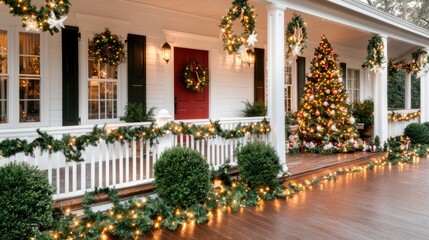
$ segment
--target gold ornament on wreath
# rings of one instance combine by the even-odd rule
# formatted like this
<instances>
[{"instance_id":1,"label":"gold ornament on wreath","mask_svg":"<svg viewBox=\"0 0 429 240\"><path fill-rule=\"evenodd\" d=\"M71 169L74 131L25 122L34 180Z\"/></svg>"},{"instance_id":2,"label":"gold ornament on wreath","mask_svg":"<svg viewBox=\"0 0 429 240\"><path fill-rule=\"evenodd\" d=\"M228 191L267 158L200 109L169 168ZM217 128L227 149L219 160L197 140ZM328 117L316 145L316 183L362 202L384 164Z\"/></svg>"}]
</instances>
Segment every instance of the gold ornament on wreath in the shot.
<instances>
[{"instance_id":1,"label":"gold ornament on wreath","mask_svg":"<svg viewBox=\"0 0 429 240\"><path fill-rule=\"evenodd\" d=\"M248 49L249 48L245 46L254 46L254 44L257 40L256 27L255 28L256 17L255 10L254 6L249 6L247 0L234 0L231 8L227 9L227 15L223 17L219 26L221 29L221 38L223 42L224 48L229 54L238 53L242 56L245 55ZM234 21L239 18L241 19L241 24L244 29L242 33L238 35L234 33L232 29Z\"/></svg>"},{"instance_id":2,"label":"gold ornament on wreath","mask_svg":"<svg viewBox=\"0 0 429 240\"><path fill-rule=\"evenodd\" d=\"M118 35L113 35L107 27L104 32L98 34L94 34L94 38L89 45L89 51L96 61L99 61L101 65L107 64L113 66L118 65L125 62L126 56L124 44Z\"/></svg>"},{"instance_id":3,"label":"gold ornament on wreath","mask_svg":"<svg viewBox=\"0 0 429 240\"><path fill-rule=\"evenodd\" d=\"M185 66L181 73L180 78L184 83L186 88L192 91L193 92L199 92L203 91L204 87L207 86L209 78L208 77L208 71L207 67L197 63L196 61L191 62Z\"/></svg>"},{"instance_id":4,"label":"gold ornament on wreath","mask_svg":"<svg viewBox=\"0 0 429 240\"><path fill-rule=\"evenodd\" d=\"M295 56L299 56L303 54L303 50L307 47L307 37L308 39L307 33L306 24L301 16L294 13L294 14L290 22L289 22L287 26L286 37L286 43L288 51L285 58L289 58L291 53Z\"/></svg>"},{"instance_id":5,"label":"gold ornament on wreath","mask_svg":"<svg viewBox=\"0 0 429 240\"><path fill-rule=\"evenodd\" d=\"M31 0L0 0L0 3L4 3L5 5L9 6L9 12L13 15L22 17L23 27L25 27L26 31L48 31L52 34L60 31L64 26L64 22L67 18L65 15L69 12L70 4L68 0L45 0L45 5L39 8L32 4L31 5Z\"/></svg>"}]
</instances>

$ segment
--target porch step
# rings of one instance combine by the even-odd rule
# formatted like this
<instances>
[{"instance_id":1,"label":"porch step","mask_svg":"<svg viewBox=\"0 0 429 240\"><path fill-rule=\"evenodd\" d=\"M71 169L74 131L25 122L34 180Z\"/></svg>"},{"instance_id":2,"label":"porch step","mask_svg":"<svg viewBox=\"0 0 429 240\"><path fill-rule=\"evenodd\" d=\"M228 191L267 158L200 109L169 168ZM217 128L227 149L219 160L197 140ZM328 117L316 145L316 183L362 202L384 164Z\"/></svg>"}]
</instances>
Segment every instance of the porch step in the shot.
<instances>
[{"instance_id":1,"label":"porch step","mask_svg":"<svg viewBox=\"0 0 429 240\"><path fill-rule=\"evenodd\" d=\"M279 178L282 180L287 181L299 181L302 179L309 179L316 178L331 172L337 171L343 168L347 168L368 163L372 161L380 160L388 154L383 152L379 153L366 153L358 152L356 153L350 153L329 155L311 154L287 155L287 161L291 175ZM153 184L146 184L138 186L122 189L119 190L119 195L121 199L126 199L135 196L140 196L152 194L155 188ZM69 209L74 213L80 213L82 208L82 197L72 198L73 199L60 200L55 203L55 207L65 210ZM96 203L99 205L106 204L110 201L104 196ZM232 172L233 175L237 175L235 168Z\"/></svg>"}]
</instances>

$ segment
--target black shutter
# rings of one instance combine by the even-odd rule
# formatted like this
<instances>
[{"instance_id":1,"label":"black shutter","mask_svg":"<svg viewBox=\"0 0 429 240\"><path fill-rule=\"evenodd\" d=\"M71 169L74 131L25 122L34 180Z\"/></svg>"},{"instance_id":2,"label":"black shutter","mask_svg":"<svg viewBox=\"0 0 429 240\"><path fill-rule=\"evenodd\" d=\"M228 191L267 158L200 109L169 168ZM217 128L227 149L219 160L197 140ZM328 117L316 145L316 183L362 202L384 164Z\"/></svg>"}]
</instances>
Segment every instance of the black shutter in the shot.
<instances>
[{"instance_id":1,"label":"black shutter","mask_svg":"<svg viewBox=\"0 0 429 240\"><path fill-rule=\"evenodd\" d=\"M342 62L340 62L340 67L342 72L341 75L343 79L344 83L346 81L346 77L347 71L346 73L347 67L346 63ZM344 85L345 87L345 84Z\"/></svg>"},{"instance_id":2,"label":"black shutter","mask_svg":"<svg viewBox=\"0 0 429 240\"><path fill-rule=\"evenodd\" d=\"M298 57L296 61L297 61L297 75L298 99L298 103L300 103L300 100L304 92L305 81L306 69L305 64L306 66L304 57Z\"/></svg>"},{"instance_id":3,"label":"black shutter","mask_svg":"<svg viewBox=\"0 0 429 240\"><path fill-rule=\"evenodd\" d=\"M127 42L128 54L128 102L139 103L143 105L146 109L146 37L138 35L128 34Z\"/></svg>"},{"instance_id":4,"label":"black shutter","mask_svg":"<svg viewBox=\"0 0 429 240\"><path fill-rule=\"evenodd\" d=\"M62 73L63 77L62 84L63 92L62 112L63 110L62 118L63 126L79 125L79 91L78 84L79 80L78 75L78 51L79 31L78 27L74 27L66 26L66 28L62 30Z\"/></svg>"},{"instance_id":5,"label":"black shutter","mask_svg":"<svg viewBox=\"0 0 429 240\"><path fill-rule=\"evenodd\" d=\"M254 76L254 100L255 102L259 101L263 103L265 102L265 80L264 82L265 76L265 58L264 49L259 48L255 48L255 55Z\"/></svg>"}]
</instances>

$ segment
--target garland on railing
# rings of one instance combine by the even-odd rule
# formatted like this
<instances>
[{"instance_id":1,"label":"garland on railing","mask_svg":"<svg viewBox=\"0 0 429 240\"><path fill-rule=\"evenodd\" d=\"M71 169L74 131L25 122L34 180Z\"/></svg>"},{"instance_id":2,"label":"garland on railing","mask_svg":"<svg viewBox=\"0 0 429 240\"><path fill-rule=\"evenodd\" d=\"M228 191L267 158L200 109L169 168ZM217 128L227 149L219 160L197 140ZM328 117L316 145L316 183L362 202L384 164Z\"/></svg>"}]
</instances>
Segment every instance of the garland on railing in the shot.
<instances>
[{"instance_id":1,"label":"garland on railing","mask_svg":"<svg viewBox=\"0 0 429 240\"><path fill-rule=\"evenodd\" d=\"M270 132L270 126L268 121L265 119L260 122L250 124L250 126L239 124L232 130L222 129L218 121L211 122L207 125L198 125L182 122L170 122L159 128L156 123L152 123L149 127L142 126L136 127L121 127L112 130L107 129L106 125L100 128L96 125L91 132L85 134L80 136L73 136L66 134L60 139L56 139L47 133L37 130L39 136L31 142L20 139L7 139L0 142L0 157L9 157L21 153L34 157L34 152L37 147L42 152L47 152L52 153L59 152L63 153L67 161L83 161L81 152L89 146L97 146L99 142L104 141L108 144L116 142L124 143L127 141L138 140L153 143L158 138L170 133L174 135L187 134L193 135L195 140L212 138L218 136L227 139L234 139L243 137L247 133L258 135Z\"/></svg>"},{"instance_id":2,"label":"garland on railing","mask_svg":"<svg viewBox=\"0 0 429 240\"><path fill-rule=\"evenodd\" d=\"M388 114L388 119L390 122L397 121L408 121L416 118L420 116L421 114L420 110L418 110L418 111L410 113L405 113L403 114L392 111L392 112Z\"/></svg>"},{"instance_id":3,"label":"garland on railing","mask_svg":"<svg viewBox=\"0 0 429 240\"><path fill-rule=\"evenodd\" d=\"M334 181L341 175L361 173L376 168L394 165L411 164L420 157L426 156L427 151L425 146L418 146L410 147L410 140L402 136L387 139L390 150L388 156L382 160L376 160L364 165L358 165L333 172L311 179L307 179L300 183L291 183L270 187L252 188L241 182L234 181L230 185L224 184L210 191L204 203L185 209L181 209L166 205L161 199L148 197L142 199L134 198L121 204L116 190L107 188L96 188L94 192L86 193L83 200L84 214L81 218L69 212L56 220L58 224L52 229L44 233L55 239L81 238L96 239L128 239L139 238L147 233L161 228L171 230L175 230L181 225L188 223L203 223L211 220L216 213L221 214L228 211L236 212L243 208L261 205L263 201L279 198L287 199L292 197L296 194L326 181ZM101 194L106 195L112 202L113 207L107 211L94 212L88 205L95 202L95 197Z\"/></svg>"},{"instance_id":4,"label":"garland on railing","mask_svg":"<svg viewBox=\"0 0 429 240\"><path fill-rule=\"evenodd\" d=\"M384 56L384 45L382 39L380 35L376 35L370 39L367 48L367 55L366 59L362 65L363 68L368 68L372 71L378 71L381 69L382 65L385 61Z\"/></svg>"}]
</instances>

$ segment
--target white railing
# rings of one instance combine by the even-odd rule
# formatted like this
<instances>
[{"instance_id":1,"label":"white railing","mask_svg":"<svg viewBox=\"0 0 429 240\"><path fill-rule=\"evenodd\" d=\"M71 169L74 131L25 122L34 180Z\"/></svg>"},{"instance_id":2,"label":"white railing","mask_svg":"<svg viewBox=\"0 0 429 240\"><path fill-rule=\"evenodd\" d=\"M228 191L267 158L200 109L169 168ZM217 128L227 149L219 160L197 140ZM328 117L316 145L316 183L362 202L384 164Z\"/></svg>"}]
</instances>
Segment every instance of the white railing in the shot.
<instances>
[{"instance_id":1,"label":"white railing","mask_svg":"<svg viewBox=\"0 0 429 240\"><path fill-rule=\"evenodd\" d=\"M416 123L420 122L420 117L416 117L407 121L400 121L392 120L394 121L389 121L388 125L388 129L389 137L397 136L399 135L403 135L404 133L404 129L411 123ZM397 110L389 111L389 115L390 114L393 112L396 114L406 115L407 114L415 113L419 111L419 109L413 109L409 110Z\"/></svg>"},{"instance_id":2,"label":"white railing","mask_svg":"<svg viewBox=\"0 0 429 240\"><path fill-rule=\"evenodd\" d=\"M107 186L119 189L154 182L153 167L162 150L168 147L178 146L178 145L194 149L201 153L212 167L216 168L228 161L233 165L237 163L233 154L236 148L256 139L261 141L268 142L268 135L253 136L248 133L241 139L224 139L218 136L213 138L195 140L193 136L184 134L175 136L169 134L162 137L153 142L136 140L126 141L122 145L119 141L109 144L101 141L95 146L89 146L82 153L83 162L66 161L65 156L60 152L50 154L46 152L41 153L39 149L34 150L35 157L27 156L21 153L11 157L0 159L0 166L12 161L27 162L45 172L50 182L56 190L54 197L56 200L81 196L87 191L94 188ZM64 134L69 134L73 136L79 136L93 131L93 126L75 126L73 127L59 127L41 128L40 130L47 133L57 139L61 139ZM0 130L0 140L17 138L24 139L30 142L38 136L35 129ZM234 129L238 124L247 125L262 121L264 118L236 118L234 119L224 119L219 122L223 129ZM148 127L151 123L137 123L135 124L121 124L107 125L105 129L114 129L124 126L143 126ZM210 120L193 120L186 123L198 125L208 125Z\"/></svg>"}]
</instances>

